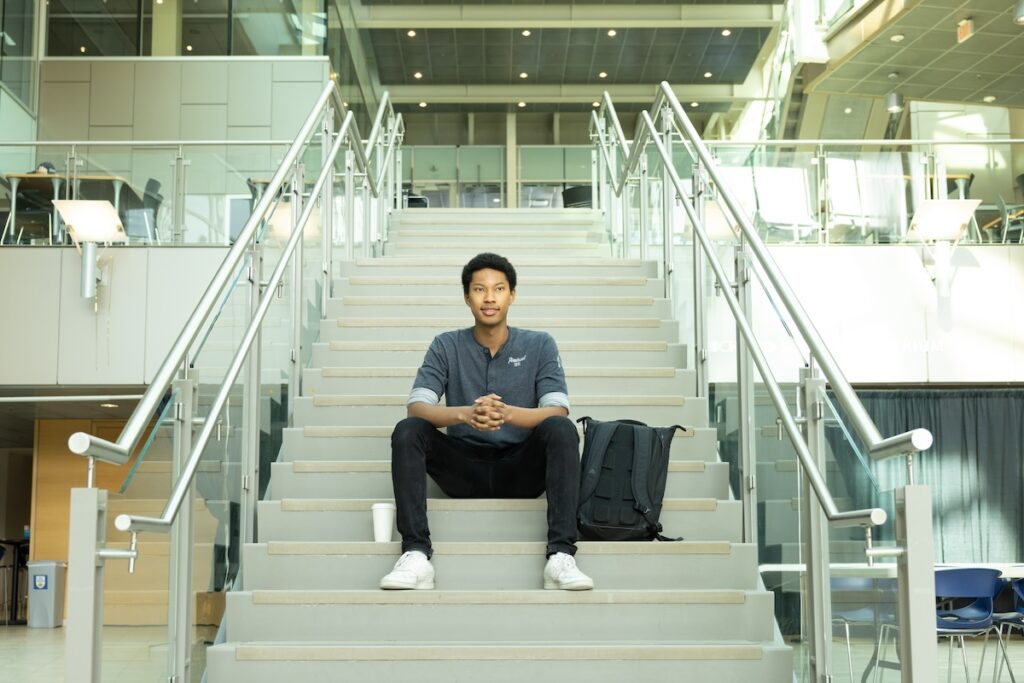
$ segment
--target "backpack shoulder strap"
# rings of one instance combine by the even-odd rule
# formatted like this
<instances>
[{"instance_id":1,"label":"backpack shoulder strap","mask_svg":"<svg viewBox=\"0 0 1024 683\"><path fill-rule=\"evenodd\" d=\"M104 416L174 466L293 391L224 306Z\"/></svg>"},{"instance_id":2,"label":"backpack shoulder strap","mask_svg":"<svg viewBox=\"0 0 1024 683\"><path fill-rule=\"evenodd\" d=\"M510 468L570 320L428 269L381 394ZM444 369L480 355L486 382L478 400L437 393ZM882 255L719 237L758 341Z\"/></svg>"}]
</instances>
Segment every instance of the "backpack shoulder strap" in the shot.
<instances>
[{"instance_id":1,"label":"backpack shoulder strap","mask_svg":"<svg viewBox=\"0 0 1024 683\"><path fill-rule=\"evenodd\" d=\"M581 504L591 496L596 489L604 458L612 437L619 426L616 422L601 422L587 418L580 418L585 421L585 439L581 477L580 482L579 503Z\"/></svg>"},{"instance_id":2,"label":"backpack shoulder strap","mask_svg":"<svg viewBox=\"0 0 1024 683\"><path fill-rule=\"evenodd\" d=\"M632 426L633 438L633 450L632 491L637 504L637 511L646 516L653 508L653 504L648 487L649 475L652 462L653 449L655 448L654 435L654 430L646 426Z\"/></svg>"}]
</instances>

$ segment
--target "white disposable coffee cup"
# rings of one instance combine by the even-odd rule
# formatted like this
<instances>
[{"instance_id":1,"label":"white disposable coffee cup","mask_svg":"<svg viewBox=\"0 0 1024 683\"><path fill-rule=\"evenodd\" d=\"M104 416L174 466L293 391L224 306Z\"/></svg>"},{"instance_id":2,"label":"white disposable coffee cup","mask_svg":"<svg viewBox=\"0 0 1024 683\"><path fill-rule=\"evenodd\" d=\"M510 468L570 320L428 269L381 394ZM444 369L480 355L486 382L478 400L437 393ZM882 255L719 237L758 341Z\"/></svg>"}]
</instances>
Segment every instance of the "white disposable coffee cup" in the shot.
<instances>
[{"instance_id":1,"label":"white disposable coffee cup","mask_svg":"<svg viewBox=\"0 0 1024 683\"><path fill-rule=\"evenodd\" d=\"M396 505L393 503L377 503L372 505L373 533L375 542L391 542L395 525L396 513Z\"/></svg>"}]
</instances>

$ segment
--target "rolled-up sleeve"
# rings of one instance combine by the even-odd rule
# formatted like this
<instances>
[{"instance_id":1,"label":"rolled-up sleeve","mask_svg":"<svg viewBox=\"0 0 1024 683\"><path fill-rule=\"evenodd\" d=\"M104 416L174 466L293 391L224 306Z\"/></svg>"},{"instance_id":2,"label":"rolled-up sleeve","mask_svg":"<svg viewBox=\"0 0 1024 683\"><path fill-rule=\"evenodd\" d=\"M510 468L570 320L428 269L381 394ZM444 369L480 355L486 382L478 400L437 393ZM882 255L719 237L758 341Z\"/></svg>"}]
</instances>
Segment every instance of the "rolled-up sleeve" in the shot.
<instances>
[{"instance_id":1,"label":"rolled-up sleeve","mask_svg":"<svg viewBox=\"0 0 1024 683\"><path fill-rule=\"evenodd\" d=\"M428 349L422 364L418 370L409 396L405 405L417 403L439 404L448 382L448 367L445 356L442 351L439 339L435 338Z\"/></svg>"},{"instance_id":2,"label":"rolled-up sleeve","mask_svg":"<svg viewBox=\"0 0 1024 683\"><path fill-rule=\"evenodd\" d=\"M538 407L547 407L556 406L564 408L568 411L571 409L564 372L555 340L547 334L541 348L542 352L536 380L536 394L538 398Z\"/></svg>"}]
</instances>

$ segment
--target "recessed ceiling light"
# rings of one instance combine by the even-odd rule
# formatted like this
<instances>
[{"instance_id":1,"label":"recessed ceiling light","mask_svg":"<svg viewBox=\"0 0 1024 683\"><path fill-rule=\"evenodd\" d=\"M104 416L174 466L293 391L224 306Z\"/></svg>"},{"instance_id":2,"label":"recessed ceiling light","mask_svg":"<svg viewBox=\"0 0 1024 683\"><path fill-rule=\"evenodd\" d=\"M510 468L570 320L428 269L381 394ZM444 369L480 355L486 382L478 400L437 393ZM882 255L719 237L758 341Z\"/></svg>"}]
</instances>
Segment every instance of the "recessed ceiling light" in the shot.
<instances>
[{"instance_id":1,"label":"recessed ceiling light","mask_svg":"<svg viewBox=\"0 0 1024 683\"><path fill-rule=\"evenodd\" d=\"M525 37L529 37L531 35L531 31L527 29L521 32L521 35Z\"/></svg>"},{"instance_id":2,"label":"recessed ceiling light","mask_svg":"<svg viewBox=\"0 0 1024 683\"><path fill-rule=\"evenodd\" d=\"M731 35L731 30L729 29L724 29L720 32L723 37L727 37Z\"/></svg>"},{"instance_id":3,"label":"recessed ceiling light","mask_svg":"<svg viewBox=\"0 0 1024 683\"><path fill-rule=\"evenodd\" d=\"M407 32L407 36L410 37L415 37L416 35L416 31L414 30L408 30Z\"/></svg>"},{"instance_id":4,"label":"recessed ceiling light","mask_svg":"<svg viewBox=\"0 0 1024 683\"><path fill-rule=\"evenodd\" d=\"M851 107L847 107L843 110L844 114L851 114L853 110Z\"/></svg>"},{"instance_id":5,"label":"recessed ceiling light","mask_svg":"<svg viewBox=\"0 0 1024 683\"><path fill-rule=\"evenodd\" d=\"M86 53L87 50L85 46L83 45L84 46L80 46L80 52L82 53Z\"/></svg>"},{"instance_id":6,"label":"recessed ceiling light","mask_svg":"<svg viewBox=\"0 0 1024 683\"><path fill-rule=\"evenodd\" d=\"M695 101L694 101L690 103L691 108L695 108L699 106L699 103Z\"/></svg>"},{"instance_id":7,"label":"recessed ceiling light","mask_svg":"<svg viewBox=\"0 0 1024 683\"><path fill-rule=\"evenodd\" d=\"M617 33L615 29L609 29L606 34L610 37L614 37L618 34Z\"/></svg>"},{"instance_id":8,"label":"recessed ceiling light","mask_svg":"<svg viewBox=\"0 0 1024 683\"><path fill-rule=\"evenodd\" d=\"M982 98L985 103L990 103L995 101L996 97L992 95L988 95Z\"/></svg>"},{"instance_id":9,"label":"recessed ceiling light","mask_svg":"<svg viewBox=\"0 0 1024 683\"><path fill-rule=\"evenodd\" d=\"M423 76L422 72L417 71L417 72L414 73L413 76L415 79L421 79Z\"/></svg>"},{"instance_id":10,"label":"recessed ceiling light","mask_svg":"<svg viewBox=\"0 0 1024 683\"><path fill-rule=\"evenodd\" d=\"M598 75L599 78L606 78L608 74L606 73L608 72L601 71Z\"/></svg>"},{"instance_id":11,"label":"recessed ceiling light","mask_svg":"<svg viewBox=\"0 0 1024 683\"><path fill-rule=\"evenodd\" d=\"M185 48L187 50L185 51L191 52L193 51L193 47L191 44L187 44Z\"/></svg>"},{"instance_id":12,"label":"recessed ceiling light","mask_svg":"<svg viewBox=\"0 0 1024 683\"><path fill-rule=\"evenodd\" d=\"M904 41L906 37L904 34L898 33L890 36L889 40L894 43L899 43Z\"/></svg>"},{"instance_id":13,"label":"recessed ceiling light","mask_svg":"<svg viewBox=\"0 0 1024 683\"><path fill-rule=\"evenodd\" d=\"M712 73L710 72L705 72L703 75L703 77L707 79L712 77Z\"/></svg>"},{"instance_id":14,"label":"recessed ceiling light","mask_svg":"<svg viewBox=\"0 0 1024 683\"><path fill-rule=\"evenodd\" d=\"M887 78L891 80L895 80L899 78L900 74L899 72L895 71L887 73Z\"/></svg>"},{"instance_id":15,"label":"recessed ceiling light","mask_svg":"<svg viewBox=\"0 0 1024 683\"><path fill-rule=\"evenodd\" d=\"M119 404L113 403L101 403L99 407L111 409L120 407L119 406Z\"/></svg>"},{"instance_id":16,"label":"recessed ceiling light","mask_svg":"<svg viewBox=\"0 0 1024 683\"><path fill-rule=\"evenodd\" d=\"M526 72L522 72L518 75L521 79L525 79L528 78L528 74Z\"/></svg>"},{"instance_id":17,"label":"recessed ceiling light","mask_svg":"<svg viewBox=\"0 0 1024 683\"><path fill-rule=\"evenodd\" d=\"M163 0L156 0L156 4L161 5L163 4Z\"/></svg>"},{"instance_id":18,"label":"recessed ceiling light","mask_svg":"<svg viewBox=\"0 0 1024 683\"><path fill-rule=\"evenodd\" d=\"M496 197L494 198L492 198L492 203L499 203L500 205L501 199L497 197Z\"/></svg>"},{"instance_id":19,"label":"recessed ceiling light","mask_svg":"<svg viewBox=\"0 0 1024 683\"><path fill-rule=\"evenodd\" d=\"M348 102L343 102L343 107L348 108L349 104Z\"/></svg>"},{"instance_id":20,"label":"recessed ceiling light","mask_svg":"<svg viewBox=\"0 0 1024 683\"><path fill-rule=\"evenodd\" d=\"M521 101L517 103L519 108L524 108L527 106L525 101Z\"/></svg>"},{"instance_id":21,"label":"recessed ceiling light","mask_svg":"<svg viewBox=\"0 0 1024 683\"><path fill-rule=\"evenodd\" d=\"M420 102L419 105L420 108L425 108L428 106L427 103L428 102Z\"/></svg>"},{"instance_id":22,"label":"recessed ceiling light","mask_svg":"<svg viewBox=\"0 0 1024 683\"><path fill-rule=\"evenodd\" d=\"M600 102L599 101L595 101L593 102L592 103L592 107L596 108L600 106Z\"/></svg>"}]
</instances>

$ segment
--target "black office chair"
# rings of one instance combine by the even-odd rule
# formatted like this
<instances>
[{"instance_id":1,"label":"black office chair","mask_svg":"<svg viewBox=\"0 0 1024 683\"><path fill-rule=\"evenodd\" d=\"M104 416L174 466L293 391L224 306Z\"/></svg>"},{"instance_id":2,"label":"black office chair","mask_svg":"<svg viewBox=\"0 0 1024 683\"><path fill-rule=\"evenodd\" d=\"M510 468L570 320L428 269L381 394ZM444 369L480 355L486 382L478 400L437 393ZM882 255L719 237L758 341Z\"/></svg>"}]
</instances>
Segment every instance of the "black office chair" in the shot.
<instances>
[{"instance_id":1,"label":"black office chair","mask_svg":"<svg viewBox=\"0 0 1024 683\"><path fill-rule=\"evenodd\" d=\"M581 185L568 187L562 191L562 199L563 207L568 208L592 208L592 190L590 185Z\"/></svg>"}]
</instances>

